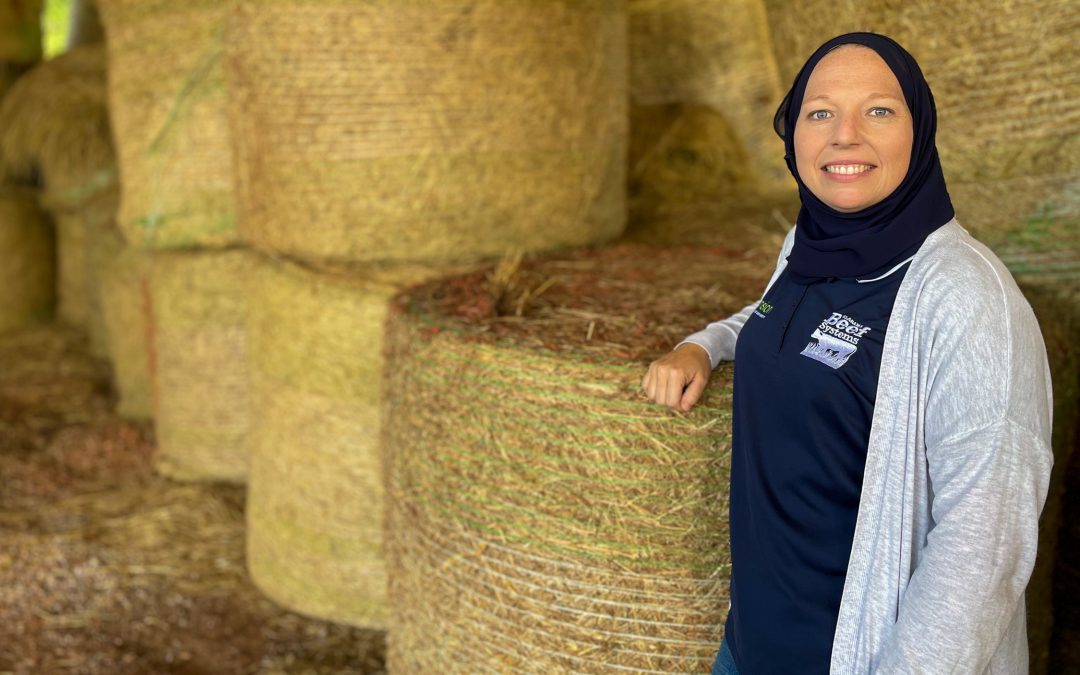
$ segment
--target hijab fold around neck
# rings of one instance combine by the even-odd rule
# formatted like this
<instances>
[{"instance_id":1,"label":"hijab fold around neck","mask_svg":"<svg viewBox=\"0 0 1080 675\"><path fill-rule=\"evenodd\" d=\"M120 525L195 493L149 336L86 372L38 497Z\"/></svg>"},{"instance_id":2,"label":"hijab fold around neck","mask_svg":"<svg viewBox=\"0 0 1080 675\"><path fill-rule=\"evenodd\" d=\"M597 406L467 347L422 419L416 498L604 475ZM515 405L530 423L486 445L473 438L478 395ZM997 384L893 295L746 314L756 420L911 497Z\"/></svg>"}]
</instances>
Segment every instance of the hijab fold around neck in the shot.
<instances>
[{"instance_id":1,"label":"hijab fold around neck","mask_svg":"<svg viewBox=\"0 0 1080 675\"><path fill-rule=\"evenodd\" d=\"M928 234L953 218L954 212L947 190L935 142L936 128L936 110L931 90L914 58L892 39L875 33L857 32L838 36L820 46L802 67L774 116L774 130L784 140L786 164L797 182L802 205L798 216L794 245L787 264L797 278L866 277L882 273L915 253ZM830 51L844 44L856 44L872 49L885 61L899 82L913 120L913 146L908 172L898 187L882 201L855 212L840 212L825 204L810 191L799 175L796 166L793 132L799 115L808 80L818 62Z\"/></svg>"}]
</instances>

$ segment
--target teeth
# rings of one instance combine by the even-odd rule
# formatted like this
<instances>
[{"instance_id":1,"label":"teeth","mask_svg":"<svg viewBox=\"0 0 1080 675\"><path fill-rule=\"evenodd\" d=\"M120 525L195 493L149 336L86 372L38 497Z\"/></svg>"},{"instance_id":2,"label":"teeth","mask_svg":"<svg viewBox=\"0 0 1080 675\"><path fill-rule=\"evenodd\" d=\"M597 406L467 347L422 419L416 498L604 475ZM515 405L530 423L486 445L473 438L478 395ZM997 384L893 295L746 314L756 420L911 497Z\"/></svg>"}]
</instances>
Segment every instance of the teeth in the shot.
<instances>
[{"instance_id":1,"label":"teeth","mask_svg":"<svg viewBox=\"0 0 1080 675\"><path fill-rule=\"evenodd\" d=\"M861 173L873 168L869 165L861 164L859 165L830 165L825 167L826 171L830 173L842 174L846 174L848 175Z\"/></svg>"}]
</instances>

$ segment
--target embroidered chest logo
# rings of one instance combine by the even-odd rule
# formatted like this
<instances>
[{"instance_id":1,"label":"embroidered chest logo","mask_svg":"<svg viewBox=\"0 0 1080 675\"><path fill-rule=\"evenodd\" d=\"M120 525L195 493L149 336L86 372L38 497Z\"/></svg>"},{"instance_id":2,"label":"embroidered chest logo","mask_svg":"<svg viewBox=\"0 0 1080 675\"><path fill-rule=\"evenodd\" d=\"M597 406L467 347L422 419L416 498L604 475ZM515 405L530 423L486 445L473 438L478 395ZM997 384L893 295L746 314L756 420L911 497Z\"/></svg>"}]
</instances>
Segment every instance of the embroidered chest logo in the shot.
<instances>
[{"instance_id":1,"label":"embroidered chest logo","mask_svg":"<svg viewBox=\"0 0 1080 675\"><path fill-rule=\"evenodd\" d=\"M761 301L754 313L760 317L763 318L773 310L773 306L765 300L761 300Z\"/></svg>"},{"instance_id":2,"label":"embroidered chest logo","mask_svg":"<svg viewBox=\"0 0 1080 675\"><path fill-rule=\"evenodd\" d=\"M844 365L856 351L859 340L871 330L870 326L865 326L846 315L834 312L819 325L812 333L811 340L800 354L837 369Z\"/></svg>"}]
</instances>

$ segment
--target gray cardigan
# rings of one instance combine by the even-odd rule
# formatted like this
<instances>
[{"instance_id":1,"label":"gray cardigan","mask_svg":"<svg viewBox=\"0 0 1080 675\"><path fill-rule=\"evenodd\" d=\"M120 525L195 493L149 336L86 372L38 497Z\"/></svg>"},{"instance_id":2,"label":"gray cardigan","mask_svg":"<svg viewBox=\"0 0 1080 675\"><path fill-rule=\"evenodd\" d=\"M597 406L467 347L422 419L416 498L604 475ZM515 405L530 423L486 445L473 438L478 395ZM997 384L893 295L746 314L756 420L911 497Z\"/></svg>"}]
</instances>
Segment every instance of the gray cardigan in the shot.
<instances>
[{"instance_id":1,"label":"gray cardigan","mask_svg":"<svg viewBox=\"0 0 1080 675\"><path fill-rule=\"evenodd\" d=\"M1006 268L989 249L969 235L954 219L931 234L913 259L895 299L883 352L859 509L831 656L831 674L989 673L1014 675L1028 672L1024 592L1036 557L1038 519L1046 496L1052 463L1050 374L1043 339L1034 314ZM686 338L706 349L713 364L732 359L738 333L755 304ZM793 244L794 227L786 238L771 284L783 269Z\"/></svg>"}]
</instances>

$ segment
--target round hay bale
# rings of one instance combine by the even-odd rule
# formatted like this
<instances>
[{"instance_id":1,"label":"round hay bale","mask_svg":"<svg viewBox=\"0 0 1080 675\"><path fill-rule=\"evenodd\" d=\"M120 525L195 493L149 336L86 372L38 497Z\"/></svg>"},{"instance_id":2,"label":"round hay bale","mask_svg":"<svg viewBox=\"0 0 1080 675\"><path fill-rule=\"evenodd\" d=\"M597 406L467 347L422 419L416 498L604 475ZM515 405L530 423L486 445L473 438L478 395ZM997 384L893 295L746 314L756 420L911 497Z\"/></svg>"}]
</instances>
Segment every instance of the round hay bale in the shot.
<instances>
[{"instance_id":1,"label":"round hay bale","mask_svg":"<svg viewBox=\"0 0 1080 675\"><path fill-rule=\"evenodd\" d=\"M695 104L671 104L634 108L632 112L629 180L630 210L627 240L656 245L697 243L776 252L798 211L798 195L794 185L783 191L768 191L747 167L751 159L735 135L725 115L708 106ZM782 156L782 148L773 148Z\"/></svg>"},{"instance_id":2,"label":"round hay bale","mask_svg":"<svg viewBox=\"0 0 1080 675\"><path fill-rule=\"evenodd\" d=\"M713 213L718 213L715 202L722 193L743 193L752 186L765 193L789 189L794 185L783 161L783 150L771 127L773 113L784 92L773 54L764 5L761 0L632 0L628 3L631 58L631 128L636 145L647 144L652 163L671 161L670 171L677 171L696 181L719 182L714 193L695 193L691 198L713 203ZM708 146L714 142L733 147L735 155L722 165L687 164L684 157L665 155L680 144L664 134L650 135L648 119L673 106L683 106L692 118L706 111L718 120L708 127L693 119L679 132L690 146ZM649 200L659 206L688 203L685 190L669 193L662 191ZM636 179L658 191L667 186L662 182L656 186L639 174ZM636 203L631 203L631 214L636 214Z\"/></svg>"},{"instance_id":3,"label":"round hay bale","mask_svg":"<svg viewBox=\"0 0 1080 675\"><path fill-rule=\"evenodd\" d=\"M220 59L224 14L228 4L212 0L196 0L180 3L167 0L103 0L98 7L106 31L109 60L108 96L122 182L119 224L128 240L146 248L221 247L236 243L232 199L231 150L224 107L225 99Z\"/></svg>"},{"instance_id":4,"label":"round hay bale","mask_svg":"<svg viewBox=\"0 0 1080 675\"><path fill-rule=\"evenodd\" d=\"M104 47L99 45L76 48L36 66L18 80L0 106L0 168L7 177L38 184L51 211L78 209L84 201L115 184L115 164L106 99L106 60Z\"/></svg>"},{"instance_id":5,"label":"round hay bale","mask_svg":"<svg viewBox=\"0 0 1080 675\"><path fill-rule=\"evenodd\" d=\"M436 0L410 3L274 0L240 3L229 25L227 68L230 87L230 116L236 151L237 209L241 236L254 247L314 260L387 261L440 261L498 255L510 249L536 250L610 240L625 226L625 187L627 54L625 5L617 0L598 0L507 3L490 0L449 3Z\"/></svg>"},{"instance_id":6,"label":"round hay bale","mask_svg":"<svg viewBox=\"0 0 1080 675\"><path fill-rule=\"evenodd\" d=\"M150 333L152 337L151 378L155 388L155 419L158 444L157 467L163 474L181 480L213 480L244 481L248 473L248 458L245 438L249 428L250 408L245 321L247 282L255 257L244 249L212 252L162 252L152 257Z\"/></svg>"},{"instance_id":7,"label":"round hay bale","mask_svg":"<svg viewBox=\"0 0 1080 675\"><path fill-rule=\"evenodd\" d=\"M34 322L51 318L55 297L55 284L54 239L52 229L31 193L5 186L0 188L0 333L24 327Z\"/></svg>"},{"instance_id":8,"label":"round hay bale","mask_svg":"<svg viewBox=\"0 0 1080 675\"><path fill-rule=\"evenodd\" d=\"M978 237L991 244L1006 230L1037 213L1046 200L1056 200L1080 172L1080 82L1075 75L1080 49L1075 35L1080 27L1080 4L1070 0L1015 0L1005 3L988 0L965 0L949 3L920 0L905 2L838 0L766 0L776 56L784 83L792 82L797 70L816 47L833 35L856 30L870 30L894 37L917 58L935 94L939 117L937 141L946 178L960 221Z\"/></svg>"},{"instance_id":9,"label":"round hay bale","mask_svg":"<svg viewBox=\"0 0 1080 675\"><path fill-rule=\"evenodd\" d=\"M715 656L727 607L729 568L727 499L730 465L731 365L718 367L702 403L689 415L674 414L645 400L639 385L647 362L706 321L735 311L760 295L772 264L718 249L621 247L588 251L425 285L400 298L388 326L384 421L387 474L387 562L392 609L388 657L391 671L472 673L520 668L533 672L706 672Z\"/></svg>"},{"instance_id":10,"label":"round hay bale","mask_svg":"<svg viewBox=\"0 0 1080 675\"><path fill-rule=\"evenodd\" d=\"M269 596L286 607L308 615L359 626L385 627L387 610L383 538L383 492L379 434L384 321L392 294L432 273L426 269L311 271L293 264L266 259L253 274L248 329L251 367L253 418L260 421L249 436L251 469L247 507L247 560L252 579Z\"/></svg>"}]
</instances>

